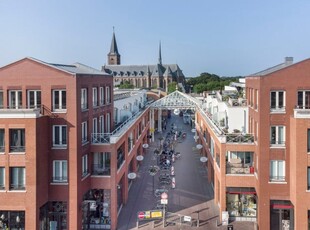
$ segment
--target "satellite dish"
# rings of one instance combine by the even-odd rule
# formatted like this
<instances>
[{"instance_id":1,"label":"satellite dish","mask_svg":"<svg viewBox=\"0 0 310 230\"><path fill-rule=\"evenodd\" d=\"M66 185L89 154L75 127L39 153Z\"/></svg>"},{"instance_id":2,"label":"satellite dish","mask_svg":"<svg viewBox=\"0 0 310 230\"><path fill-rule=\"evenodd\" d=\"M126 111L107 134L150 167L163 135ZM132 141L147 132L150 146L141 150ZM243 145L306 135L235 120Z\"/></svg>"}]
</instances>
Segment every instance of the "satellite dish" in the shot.
<instances>
[{"instance_id":1,"label":"satellite dish","mask_svg":"<svg viewBox=\"0 0 310 230\"><path fill-rule=\"evenodd\" d=\"M141 155L139 155L135 158L139 161L141 161L145 158Z\"/></svg>"},{"instance_id":2,"label":"satellite dish","mask_svg":"<svg viewBox=\"0 0 310 230\"><path fill-rule=\"evenodd\" d=\"M196 147L198 150L202 149L204 147L200 144L197 144Z\"/></svg>"},{"instance_id":3,"label":"satellite dish","mask_svg":"<svg viewBox=\"0 0 310 230\"><path fill-rule=\"evenodd\" d=\"M146 143L141 146L144 148L148 148L150 146Z\"/></svg>"},{"instance_id":4,"label":"satellite dish","mask_svg":"<svg viewBox=\"0 0 310 230\"><path fill-rule=\"evenodd\" d=\"M137 176L137 174L133 172L131 173L130 173L127 175L128 179L135 179Z\"/></svg>"},{"instance_id":5,"label":"satellite dish","mask_svg":"<svg viewBox=\"0 0 310 230\"><path fill-rule=\"evenodd\" d=\"M201 157L200 160L203 164L204 163L208 161L208 158L206 157Z\"/></svg>"},{"instance_id":6,"label":"satellite dish","mask_svg":"<svg viewBox=\"0 0 310 230\"><path fill-rule=\"evenodd\" d=\"M174 109L174 113L175 115L179 115L180 113L180 109Z\"/></svg>"}]
</instances>

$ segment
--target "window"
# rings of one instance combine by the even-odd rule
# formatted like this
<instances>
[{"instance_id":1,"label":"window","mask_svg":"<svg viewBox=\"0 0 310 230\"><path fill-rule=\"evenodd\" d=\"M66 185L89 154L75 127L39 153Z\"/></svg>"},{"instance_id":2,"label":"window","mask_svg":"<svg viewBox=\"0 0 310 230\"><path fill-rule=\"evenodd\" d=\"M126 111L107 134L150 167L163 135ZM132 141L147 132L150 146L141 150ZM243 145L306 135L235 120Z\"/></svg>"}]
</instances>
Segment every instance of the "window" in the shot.
<instances>
[{"instance_id":1,"label":"window","mask_svg":"<svg viewBox=\"0 0 310 230\"><path fill-rule=\"evenodd\" d=\"M278 145L282 146L285 145L285 126L271 126L270 137L270 144L273 145Z\"/></svg>"},{"instance_id":2,"label":"window","mask_svg":"<svg viewBox=\"0 0 310 230\"><path fill-rule=\"evenodd\" d=\"M214 157L214 142L213 138L211 138L210 149L210 153L212 157L213 159Z\"/></svg>"},{"instance_id":3,"label":"window","mask_svg":"<svg viewBox=\"0 0 310 230\"><path fill-rule=\"evenodd\" d=\"M40 108L41 106L41 91L39 90L28 90L27 93L27 107L31 109L36 108Z\"/></svg>"},{"instance_id":4,"label":"window","mask_svg":"<svg viewBox=\"0 0 310 230\"><path fill-rule=\"evenodd\" d=\"M87 141L88 128L87 127L87 122L83 122L82 125L82 143L86 143Z\"/></svg>"},{"instance_id":5,"label":"window","mask_svg":"<svg viewBox=\"0 0 310 230\"><path fill-rule=\"evenodd\" d=\"M307 151L309 154L310 150L310 129L308 129L307 132ZM0 134L0 149L1 147L1 132Z\"/></svg>"},{"instance_id":6,"label":"window","mask_svg":"<svg viewBox=\"0 0 310 230\"><path fill-rule=\"evenodd\" d=\"M132 151L133 145L133 132L130 132L130 135L128 137L128 153L130 153L131 149Z\"/></svg>"},{"instance_id":7,"label":"window","mask_svg":"<svg viewBox=\"0 0 310 230\"><path fill-rule=\"evenodd\" d=\"M297 104L299 109L310 109L310 90L308 91L298 91L298 99Z\"/></svg>"},{"instance_id":8,"label":"window","mask_svg":"<svg viewBox=\"0 0 310 230\"><path fill-rule=\"evenodd\" d=\"M104 133L104 116L100 116L99 119L99 133Z\"/></svg>"},{"instance_id":9,"label":"window","mask_svg":"<svg viewBox=\"0 0 310 230\"><path fill-rule=\"evenodd\" d=\"M110 175L110 169L111 153L109 152L96 152L95 154L94 152L93 165L93 174L96 175Z\"/></svg>"},{"instance_id":10,"label":"window","mask_svg":"<svg viewBox=\"0 0 310 230\"><path fill-rule=\"evenodd\" d=\"M111 100L110 95L110 88L108 85L106 88L106 102L108 105L111 101L109 100Z\"/></svg>"},{"instance_id":11,"label":"window","mask_svg":"<svg viewBox=\"0 0 310 230\"><path fill-rule=\"evenodd\" d=\"M0 129L0 152L4 152L5 150L5 140L4 142L5 138L5 130L4 129Z\"/></svg>"},{"instance_id":12,"label":"window","mask_svg":"<svg viewBox=\"0 0 310 230\"><path fill-rule=\"evenodd\" d=\"M20 90L10 90L9 93L9 108L14 109L18 109L22 108L22 91Z\"/></svg>"},{"instance_id":13,"label":"window","mask_svg":"<svg viewBox=\"0 0 310 230\"><path fill-rule=\"evenodd\" d=\"M53 111L59 111L66 110L66 90L53 90Z\"/></svg>"},{"instance_id":14,"label":"window","mask_svg":"<svg viewBox=\"0 0 310 230\"><path fill-rule=\"evenodd\" d=\"M252 166L253 162L253 157L254 153L252 152L232 152L234 151L230 152L230 155L228 155L229 161L232 159L240 159L243 166Z\"/></svg>"},{"instance_id":15,"label":"window","mask_svg":"<svg viewBox=\"0 0 310 230\"><path fill-rule=\"evenodd\" d=\"M6 189L5 188L5 168L4 167L0 167L0 190Z\"/></svg>"},{"instance_id":16,"label":"window","mask_svg":"<svg viewBox=\"0 0 310 230\"><path fill-rule=\"evenodd\" d=\"M82 110L86 110L88 108L87 101L87 90L86 88L82 88L81 91L81 108Z\"/></svg>"},{"instance_id":17,"label":"window","mask_svg":"<svg viewBox=\"0 0 310 230\"><path fill-rule=\"evenodd\" d=\"M106 121L107 123L106 128L106 132L109 133L110 133L110 127L111 129L110 124L110 113L107 113L106 116Z\"/></svg>"},{"instance_id":18,"label":"window","mask_svg":"<svg viewBox=\"0 0 310 230\"><path fill-rule=\"evenodd\" d=\"M97 87L93 87L92 90L93 96L92 94L93 98L93 105L94 107L98 106L98 96Z\"/></svg>"},{"instance_id":19,"label":"window","mask_svg":"<svg viewBox=\"0 0 310 230\"><path fill-rule=\"evenodd\" d=\"M105 104L104 97L104 87L100 87L99 89L100 93L100 100L99 98L100 102L100 105L104 105Z\"/></svg>"},{"instance_id":20,"label":"window","mask_svg":"<svg viewBox=\"0 0 310 230\"><path fill-rule=\"evenodd\" d=\"M307 190L310 190L310 167L307 167Z\"/></svg>"},{"instance_id":21,"label":"window","mask_svg":"<svg viewBox=\"0 0 310 230\"><path fill-rule=\"evenodd\" d=\"M118 118L117 120L118 116L118 108L114 107L114 120L115 124L118 124Z\"/></svg>"},{"instance_id":22,"label":"window","mask_svg":"<svg viewBox=\"0 0 310 230\"><path fill-rule=\"evenodd\" d=\"M54 160L53 163L53 182L67 182L67 161L65 160Z\"/></svg>"},{"instance_id":23,"label":"window","mask_svg":"<svg viewBox=\"0 0 310 230\"><path fill-rule=\"evenodd\" d=\"M25 183L26 179L25 172L25 167L10 167L10 189L13 190L24 190L25 188Z\"/></svg>"},{"instance_id":24,"label":"window","mask_svg":"<svg viewBox=\"0 0 310 230\"><path fill-rule=\"evenodd\" d=\"M66 147L67 145L67 126L65 125L54 125L53 128L53 146L57 146Z\"/></svg>"},{"instance_id":25,"label":"window","mask_svg":"<svg viewBox=\"0 0 310 230\"><path fill-rule=\"evenodd\" d=\"M98 132L98 122L97 118L93 118L93 132L91 133L97 134Z\"/></svg>"},{"instance_id":26,"label":"window","mask_svg":"<svg viewBox=\"0 0 310 230\"><path fill-rule=\"evenodd\" d=\"M87 154L83 156L82 157L82 176L86 176L88 173L88 156Z\"/></svg>"},{"instance_id":27,"label":"window","mask_svg":"<svg viewBox=\"0 0 310 230\"><path fill-rule=\"evenodd\" d=\"M3 108L3 91L0 90L0 109Z\"/></svg>"},{"instance_id":28,"label":"window","mask_svg":"<svg viewBox=\"0 0 310 230\"><path fill-rule=\"evenodd\" d=\"M285 91L272 91L270 94L270 107L272 111L274 111L281 110L281 111L285 110Z\"/></svg>"},{"instance_id":29,"label":"window","mask_svg":"<svg viewBox=\"0 0 310 230\"><path fill-rule=\"evenodd\" d=\"M285 161L281 160L271 160L270 163L270 181L285 181Z\"/></svg>"},{"instance_id":30,"label":"window","mask_svg":"<svg viewBox=\"0 0 310 230\"><path fill-rule=\"evenodd\" d=\"M25 129L10 129L10 152L25 152Z\"/></svg>"}]
</instances>

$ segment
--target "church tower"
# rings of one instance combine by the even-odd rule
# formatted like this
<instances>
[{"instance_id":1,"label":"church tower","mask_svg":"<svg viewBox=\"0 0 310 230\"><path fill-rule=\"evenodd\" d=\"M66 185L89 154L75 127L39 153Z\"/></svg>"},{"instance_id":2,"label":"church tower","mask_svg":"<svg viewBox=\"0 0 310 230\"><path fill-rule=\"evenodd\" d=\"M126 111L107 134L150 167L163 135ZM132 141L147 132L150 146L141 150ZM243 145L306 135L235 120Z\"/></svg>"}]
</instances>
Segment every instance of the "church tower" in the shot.
<instances>
[{"instance_id":1,"label":"church tower","mask_svg":"<svg viewBox=\"0 0 310 230\"><path fill-rule=\"evenodd\" d=\"M121 57L118 51L115 35L114 28L113 29L113 35L111 45L110 52L108 54L108 65L120 65L121 63Z\"/></svg>"}]
</instances>

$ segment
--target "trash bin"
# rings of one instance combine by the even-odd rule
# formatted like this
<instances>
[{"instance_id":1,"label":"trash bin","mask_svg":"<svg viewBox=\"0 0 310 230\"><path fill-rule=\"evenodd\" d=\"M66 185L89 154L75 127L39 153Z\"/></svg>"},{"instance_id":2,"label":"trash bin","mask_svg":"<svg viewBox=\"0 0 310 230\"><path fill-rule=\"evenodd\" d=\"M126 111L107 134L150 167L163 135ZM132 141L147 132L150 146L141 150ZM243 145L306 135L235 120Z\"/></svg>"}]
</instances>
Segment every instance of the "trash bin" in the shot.
<instances>
[{"instance_id":1,"label":"trash bin","mask_svg":"<svg viewBox=\"0 0 310 230\"><path fill-rule=\"evenodd\" d=\"M227 230L233 230L233 225L228 225L227 228Z\"/></svg>"}]
</instances>

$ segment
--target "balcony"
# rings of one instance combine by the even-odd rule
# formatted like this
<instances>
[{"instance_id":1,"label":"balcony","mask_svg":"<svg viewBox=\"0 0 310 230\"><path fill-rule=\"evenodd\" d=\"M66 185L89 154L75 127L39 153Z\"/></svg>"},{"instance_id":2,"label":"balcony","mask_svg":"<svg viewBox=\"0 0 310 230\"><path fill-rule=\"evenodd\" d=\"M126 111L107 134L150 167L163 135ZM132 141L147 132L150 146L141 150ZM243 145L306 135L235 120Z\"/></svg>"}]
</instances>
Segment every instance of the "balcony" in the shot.
<instances>
[{"instance_id":1,"label":"balcony","mask_svg":"<svg viewBox=\"0 0 310 230\"><path fill-rule=\"evenodd\" d=\"M92 164L92 175L99 175L106 176L110 176L111 172L110 167L104 166L100 164Z\"/></svg>"},{"instance_id":2,"label":"balcony","mask_svg":"<svg viewBox=\"0 0 310 230\"><path fill-rule=\"evenodd\" d=\"M237 158L239 159L230 159L229 163L227 160L226 165L226 174L254 174L254 171L253 162L246 164L242 163L241 159Z\"/></svg>"},{"instance_id":3,"label":"balcony","mask_svg":"<svg viewBox=\"0 0 310 230\"><path fill-rule=\"evenodd\" d=\"M306 107L296 106L296 108L294 110L294 118L299 118L304 119L302 118L306 119L310 118L310 108Z\"/></svg>"},{"instance_id":4,"label":"balcony","mask_svg":"<svg viewBox=\"0 0 310 230\"><path fill-rule=\"evenodd\" d=\"M226 137L226 143L254 143L254 136L251 134L234 133L230 133L228 134L227 132Z\"/></svg>"},{"instance_id":5,"label":"balcony","mask_svg":"<svg viewBox=\"0 0 310 230\"><path fill-rule=\"evenodd\" d=\"M20 107L16 108L12 108L8 107L9 108L1 108L0 111L0 118L36 118L40 117L41 112L40 108L24 108Z\"/></svg>"}]
</instances>

